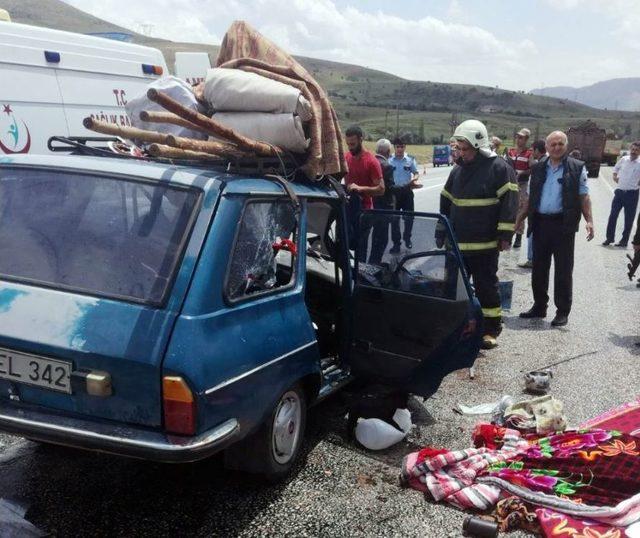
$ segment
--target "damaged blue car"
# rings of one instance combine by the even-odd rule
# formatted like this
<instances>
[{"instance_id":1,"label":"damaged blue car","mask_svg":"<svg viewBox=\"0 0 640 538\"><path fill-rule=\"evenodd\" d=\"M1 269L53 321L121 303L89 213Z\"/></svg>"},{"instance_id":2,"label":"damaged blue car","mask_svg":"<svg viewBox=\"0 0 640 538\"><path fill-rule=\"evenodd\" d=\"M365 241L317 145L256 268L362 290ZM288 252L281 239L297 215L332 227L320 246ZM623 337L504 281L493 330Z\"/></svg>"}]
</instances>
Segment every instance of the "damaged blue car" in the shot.
<instances>
[{"instance_id":1,"label":"damaged blue car","mask_svg":"<svg viewBox=\"0 0 640 538\"><path fill-rule=\"evenodd\" d=\"M354 226L347 217L347 197L335 181L291 182L263 173L230 172L221 167L75 155L15 156L0 160L0 431L39 441L165 462L193 462L225 449L228 462L241 458L246 469L276 477L287 474L300 451L308 408L358 378L427 397L434 393L447 373L473 365L479 347L482 314L468 282L456 244L446 219L436 214L413 213L413 242L413 250L390 254L389 231L399 215L392 211L364 211Z\"/></svg>"}]
</instances>

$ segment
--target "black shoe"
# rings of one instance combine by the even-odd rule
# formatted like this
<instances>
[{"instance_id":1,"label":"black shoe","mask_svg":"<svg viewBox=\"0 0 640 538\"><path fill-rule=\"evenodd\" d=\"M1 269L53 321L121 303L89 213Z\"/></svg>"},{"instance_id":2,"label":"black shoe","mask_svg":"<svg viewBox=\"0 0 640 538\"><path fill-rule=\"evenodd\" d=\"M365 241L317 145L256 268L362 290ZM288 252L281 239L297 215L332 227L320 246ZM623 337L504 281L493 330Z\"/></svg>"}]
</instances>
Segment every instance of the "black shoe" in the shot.
<instances>
[{"instance_id":1,"label":"black shoe","mask_svg":"<svg viewBox=\"0 0 640 538\"><path fill-rule=\"evenodd\" d=\"M619 241L621 242L616 243L615 246L618 247L626 248L627 247L627 243L625 242Z\"/></svg>"},{"instance_id":2,"label":"black shoe","mask_svg":"<svg viewBox=\"0 0 640 538\"><path fill-rule=\"evenodd\" d=\"M604 246L608 246L610 245L615 241L607 239L606 240L602 242L603 247Z\"/></svg>"},{"instance_id":3,"label":"black shoe","mask_svg":"<svg viewBox=\"0 0 640 538\"><path fill-rule=\"evenodd\" d=\"M405 240L405 244L407 249L412 249L412 242L409 238L408 240Z\"/></svg>"},{"instance_id":4,"label":"black shoe","mask_svg":"<svg viewBox=\"0 0 640 538\"><path fill-rule=\"evenodd\" d=\"M552 326L558 327L567 325L568 321L568 316L564 314L559 314L558 312L554 318L551 323Z\"/></svg>"},{"instance_id":5,"label":"black shoe","mask_svg":"<svg viewBox=\"0 0 640 538\"><path fill-rule=\"evenodd\" d=\"M394 245L389 251L390 254L396 254L400 253L400 244L394 244Z\"/></svg>"},{"instance_id":6,"label":"black shoe","mask_svg":"<svg viewBox=\"0 0 640 538\"><path fill-rule=\"evenodd\" d=\"M527 311L520 313L518 317L526 319L539 318L546 318L546 308L539 308L534 305L532 308Z\"/></svg>"},{"instance_id":7,"label":"black shoe","mask_svg":"<svg viewBox=\"0 0 640 538\"><path fill-rule=\"evenodd\" d=\"M513 248L516 249L520 248L521 246L522 240L522 236L517 234L513 244Z\"/></svg>"}]
</instances>

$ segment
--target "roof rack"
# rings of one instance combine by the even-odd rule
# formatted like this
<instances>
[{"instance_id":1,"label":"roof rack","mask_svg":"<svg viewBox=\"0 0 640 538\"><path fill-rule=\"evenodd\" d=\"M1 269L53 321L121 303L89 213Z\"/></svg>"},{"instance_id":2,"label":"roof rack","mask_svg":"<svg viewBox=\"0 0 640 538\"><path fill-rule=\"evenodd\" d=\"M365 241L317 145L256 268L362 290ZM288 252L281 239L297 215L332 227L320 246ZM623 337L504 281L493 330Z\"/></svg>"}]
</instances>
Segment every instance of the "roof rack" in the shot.
<instances>
[{"instance_id":1,"label":"roof rack","mask_svg":"<svg viewBox=\"0 0 640 538\"><path fill-rule=\"evenodd\" d=\"M116 152L112 149L113 143L121 143L128 144L126 140L119 137L105 136L54 136L48 139L48 148L51 152L93 156L130 159L203 167L214 165L223 167L227 171L233 173L256 173L262 175L277 174L290 181L299 180L305 176L300 171L300 165L294 155L290 153L276 157L213 158L209 160L191 159L180 159L161 157L154 157L144 153L140 155Z\"/></svg>"}]
</instances>

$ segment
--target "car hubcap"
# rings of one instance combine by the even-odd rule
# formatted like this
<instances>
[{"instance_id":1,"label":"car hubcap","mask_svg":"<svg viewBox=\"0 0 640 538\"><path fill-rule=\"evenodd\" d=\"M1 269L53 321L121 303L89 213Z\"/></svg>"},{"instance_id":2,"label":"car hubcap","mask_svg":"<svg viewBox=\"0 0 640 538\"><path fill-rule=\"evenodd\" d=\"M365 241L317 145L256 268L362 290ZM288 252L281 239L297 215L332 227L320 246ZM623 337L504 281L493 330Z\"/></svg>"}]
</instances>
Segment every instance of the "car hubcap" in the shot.
<instances>
[{"instance_id":1,"label":"car hubcap","mask_svg":"<svg viewBox=\"0 0 640 538\"><path fill-rule=\"evenodd\" d=\"M281 464L286 464L291 460L296 450L299 440L301 421L302 408L300 398L296 392L291 391L284 394L279 403L275 413L272 438L272 446L274 459Z\"/></svg>"}]
</instances>

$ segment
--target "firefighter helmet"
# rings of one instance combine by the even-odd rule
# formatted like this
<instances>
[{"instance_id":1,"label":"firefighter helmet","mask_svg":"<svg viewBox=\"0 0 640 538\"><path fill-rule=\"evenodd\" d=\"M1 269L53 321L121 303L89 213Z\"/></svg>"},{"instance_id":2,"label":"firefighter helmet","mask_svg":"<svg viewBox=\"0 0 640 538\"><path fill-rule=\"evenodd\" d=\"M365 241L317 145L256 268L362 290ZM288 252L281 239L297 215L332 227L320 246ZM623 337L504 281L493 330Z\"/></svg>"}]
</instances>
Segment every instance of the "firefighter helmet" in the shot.
<instances>
[{"instance_id":1,"label":"firefighter helmet","mask_svg":"<svg viewBox=\"0 0 640 538\"><path fill-rule=\"evenodd\" d=\"M484 124L477 120L467 120L459 124L454 133L453 137L457 140L465 140L473 147L477 149L484 149L490 147L487 130Z\"/></svg>"}]
</instances>

